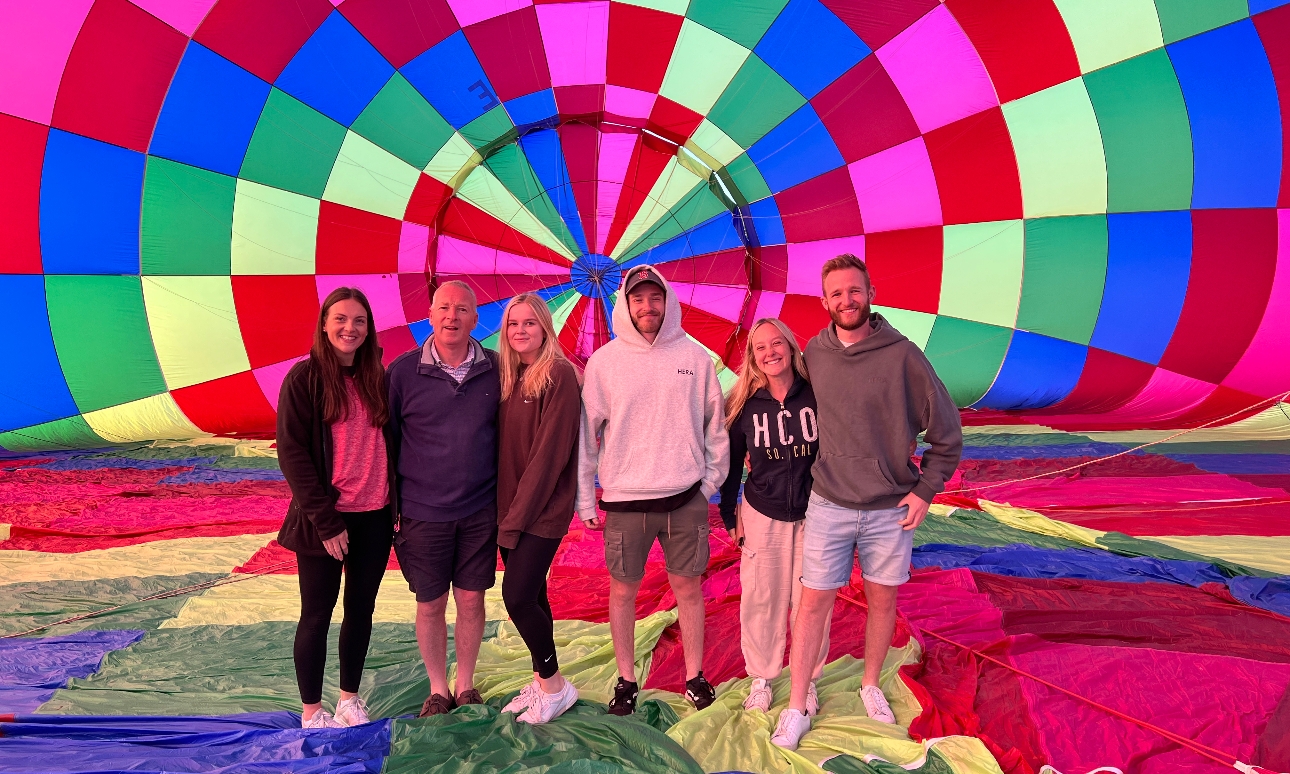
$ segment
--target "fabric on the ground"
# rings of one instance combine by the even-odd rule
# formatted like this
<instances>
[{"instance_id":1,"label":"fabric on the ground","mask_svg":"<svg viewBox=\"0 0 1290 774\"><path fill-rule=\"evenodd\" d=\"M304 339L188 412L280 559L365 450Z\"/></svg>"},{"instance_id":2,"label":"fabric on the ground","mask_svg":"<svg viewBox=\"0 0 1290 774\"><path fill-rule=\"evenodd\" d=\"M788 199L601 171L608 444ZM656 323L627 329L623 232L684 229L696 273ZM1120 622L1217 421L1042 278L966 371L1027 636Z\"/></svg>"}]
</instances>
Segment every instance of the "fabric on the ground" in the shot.
<instances>
[{"instance_id":1,"label":"fabric on the ground","mask_svg":"<svg viewBox=\"0 0 1290 774\"><path fill-rule=\"evenodd\" d=\"M0 635L11 635L108 608L120 607L107 614L58 625L41 633L48 635L100 629L154 629L175 616L186 602L188 594L139 601L156 595L189 588L220 579L223 575L210 573L194 573L180 576L153 575L141 577L132 576L97 580L31 582L0 585Z\"/></svg>"},{"instance_id":2,"label":"fabric on the ground","mask_svg":"<svg viewBox=\"0 0 1290 774\"><path fill-rule=\"evenodd\" d=\"M0 639L0 714L30 713L52 697L54 690L63 686L72 677L88 677L97 671L105 653L128 646L144 636L144 632L137 630L103 630L48 637Z\"/></svg>"},{"instance_id":3,"label":"fabric on the ground","mask_svg":"<svg viewBox=\"0 0 1290 774\"><path fill-rule=\"evenodd\" d=\"M1290 536L1264 536L1223 535L1219 536L1150 536L1149 540L1165 544L1192 553L1216 557L1281 575L1290 575Z\"/></svg>"},{"instance_id":4,"label":"fabric on the ground","mask_svg":"<svg viewBox=\"0 0 1290 774\"><path fill-rule=\"evenodd\" d=\"M151 542L115 548L91 550L72 554L6 550L0 552L0 578L11 583L96 579L200 572L229 573L275 536L271 534L251 534L213 538L184 538Z\"/></svg>"}]
</instances>

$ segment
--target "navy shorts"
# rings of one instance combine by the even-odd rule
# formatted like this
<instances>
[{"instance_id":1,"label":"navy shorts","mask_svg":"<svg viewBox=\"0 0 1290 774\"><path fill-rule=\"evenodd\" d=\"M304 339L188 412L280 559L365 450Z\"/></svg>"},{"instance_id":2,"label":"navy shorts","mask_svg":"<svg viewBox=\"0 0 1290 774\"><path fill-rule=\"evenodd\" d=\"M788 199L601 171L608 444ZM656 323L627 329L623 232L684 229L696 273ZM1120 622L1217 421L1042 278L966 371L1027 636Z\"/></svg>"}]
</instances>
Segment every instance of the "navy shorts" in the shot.
<instances>
[{"instance_id":1,"label":"navy shorts","mask_svg":"<svg viewBox=\"0 0 1290 774\"><path fill-rule=\"evenodd\" d=\"M485 591L495 585L497 553L497 514L495 504L476 513L454 521L423 521L402 517L398 531L394 537L394 549L403 574L418 603L434 601L448 592L450 586L469 591Z\"/></svg>"}]
</instances>

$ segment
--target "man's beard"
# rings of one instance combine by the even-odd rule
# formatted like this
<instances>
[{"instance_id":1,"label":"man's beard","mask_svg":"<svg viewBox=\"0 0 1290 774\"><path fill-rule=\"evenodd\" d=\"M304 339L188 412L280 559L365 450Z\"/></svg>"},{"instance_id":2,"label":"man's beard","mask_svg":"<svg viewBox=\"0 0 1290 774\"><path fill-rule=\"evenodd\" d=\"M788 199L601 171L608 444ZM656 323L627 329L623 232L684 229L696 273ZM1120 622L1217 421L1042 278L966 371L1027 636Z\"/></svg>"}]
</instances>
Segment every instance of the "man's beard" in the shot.
<instances>
[{"instance_id":1,"label":"man's beard","mask_svg":"<svg viewBox=\"0 0 1290 774\"><path fill-rule=\"evenodd\" d=\"M661 331L662 315L652 316L647 317L643 320L632 317L632 321L635 328L642 333L655 334ZM653 329L647 329L641 326L644 325L653 325Z\"/></svg>"},{"instance_id":2,"label":"man's beard","mask_svg":"<svg viewBox=\"0 0 1290 774\"><path fill-rule=\"evenodd\" d=\"M833 323L841 330L852 331L856 330L869 323L869 320L871 311L870 304L867 303L860 308L860 313L855 324L851 325L845 324L842 320L840 311L836 311L831 308L829 310L829 314Z\"/></svg>"}]
</instances>

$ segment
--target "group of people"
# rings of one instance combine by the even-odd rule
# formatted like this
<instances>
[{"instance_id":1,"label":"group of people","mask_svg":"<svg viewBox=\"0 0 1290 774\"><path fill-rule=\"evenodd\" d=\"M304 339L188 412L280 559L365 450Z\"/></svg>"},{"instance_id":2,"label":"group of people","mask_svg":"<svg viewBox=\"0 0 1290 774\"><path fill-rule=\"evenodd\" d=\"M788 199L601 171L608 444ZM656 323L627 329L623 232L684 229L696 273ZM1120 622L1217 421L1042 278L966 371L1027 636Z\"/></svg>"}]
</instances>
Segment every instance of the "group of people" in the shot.
<instances>
[{"instance_id":1,"label":"group of people","mask_svg":"<svg viewBox=\"0 0 1290 774\"><path fill-rule=\"evenodd\" d=\"M771 741L793 750L820 708L815 685L827 660L829 626L837 590L850 582L857 553L868 605L861 698L871 719L896 722L878 681L895 629L897 588L909 579L913 533L958 463L963 438L956 407L922 352L870 307L875 293L863 261L847 253L823 264L822 301L833 321L801 351L790 330L778 319L760 319L750 328L736 383L724 396L710 355L684 333L679 298L656 268L644 264L626 272L612 317L616 338L591 356L581 377L562 353L546 303L525 293L506 304L496 353L470 337L478 316L471 287L455 280L438 286L430 305L431 337L383 369L370 304L359 289L339 288L324 300L310 355L291 369L282 386L278 425L279 463L294 495L278 541L298 554L301 610L294 651L305 728L349 726L369 721L358 690L379 586L392 545L416 602L416 637L431 686L422 717L484 702L473 680L485 623L484 594L494 583L497 551L503 560L502 596L508 615L530 651L535 679L504 707L524 723L547 723L574 705L579 692L560 672L546 578L575 512L588 530L604 530L610 628L619 675L608 712L632 715L639 694L635 648L636 599L654 542L660 543L677 608L686 670L685 697L699 710L713 703L717 692L703 675L704 602L701 581L709 562L708 502L718 494L724 527L741 551L741 645L751 686L744 708L768 712L792 627L791 691ZM344 572L346 578L340 641L340 697L333 715L320 705L330 621ZM450 591L455 604L456 685L448 686L446 610ZM913 455L920 434L927 445L917 465Z\"/></svg>"}]
</instances>

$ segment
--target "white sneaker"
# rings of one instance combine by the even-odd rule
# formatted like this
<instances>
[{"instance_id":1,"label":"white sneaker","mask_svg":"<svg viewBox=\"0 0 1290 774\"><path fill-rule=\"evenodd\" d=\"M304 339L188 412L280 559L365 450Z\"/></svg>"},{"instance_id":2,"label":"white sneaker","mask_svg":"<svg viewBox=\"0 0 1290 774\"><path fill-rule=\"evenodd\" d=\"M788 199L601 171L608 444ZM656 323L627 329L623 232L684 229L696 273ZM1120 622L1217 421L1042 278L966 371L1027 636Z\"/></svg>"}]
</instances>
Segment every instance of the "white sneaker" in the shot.
<instances>
[{"instance_id":1,"label":"white sneaker","mask_svg":"<svg viewBox=\"0 0 1290 774\"><path fill-rule=\"evenodd\" d=\"M806 714L813 717L819 713L820 705L815 682L813 680L809 685L806 700Z\"/></svg>"},{"instance_id":2,"label":"white sneaker","mask_svg":"<svg viewBox=\"0 0 1290 774\"><path fill-rule=\"evenodd\" d=\"M330 713L325 710L320 709L308 720L302 720L302 728L307 729L340 728L346 727L336 720Z\"/></svg>"},{"instance_id":3,"label":"white sneaker","mask_svg":"<svg viewBox=\"0 0 1290 774\"><path fill-rule=\"evenodd\" d=\"M749 694L743 704L744 710L760 710L767 713L773 701L773 693L768 680L761 678L755 678L752 683Z\"/></svg>"},{"instance_id":4,"label":"white sneaker","mask_svg":"<svg viewBox=\"0 0 1290 774\"><path fill-rule=\"evenodd\" d=\"M864 686L861 690L860 694L869 718L888 724L896 724L896 719L881 689L876 686Z\"/></svg>"},{"instance_id":5,"label":"white sneaker","mask_svg":"<svg viewBox=\"0 0 1290 774\"><path fill-rule=\"evenodd\" d=\"M790 708L786 708L780 714L775 731L771 738L771 743L786 750L796 750L802 737L811 727L811 721L808 715L800 711Z\"/></svg>"},{"instance_id":6,"label":"white sneaker","mask_svg":"<svg viewBox=\"0 0 1290 774\"><path fill-rule=\"evenodd\" d=\"M371 722L366 710L366 704L359 696L348 699L342 699L336 706L335 721L341 725L347 727L357 726Z\"/></svg>"},{"instance_id":7,"label":"white sneaker","mask_svg":"<svg viewBox=\"0 0 1290 774\"><path fill-rule=\"evenodd\" d=\"M507 713L521 713L528 709L536 695L540 690L540 686L535 678L534 681L523 687L518 695L514 698L503 708L502 712Z\"/></svg>"},{"instance_id":8,"label":"white sneaker","mask_svg":"<svg viewBox=\"0 0 1290 774\"><path fill-rule=\"evenodd\" d=\"M566 679L562 688L559 692L551 694L539 689L534 699L526 711L517 718L518 721L533 724L543 724L551 721L572 707L579 697L577 689Z\"/></svg>"}]
</instances>

